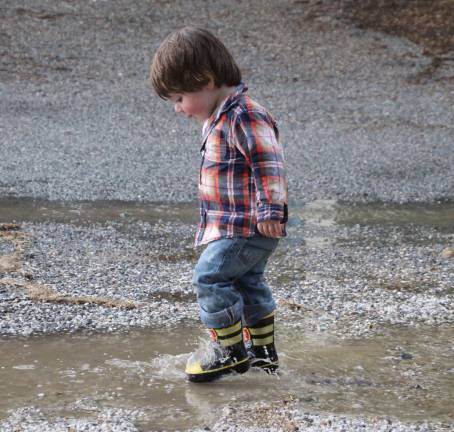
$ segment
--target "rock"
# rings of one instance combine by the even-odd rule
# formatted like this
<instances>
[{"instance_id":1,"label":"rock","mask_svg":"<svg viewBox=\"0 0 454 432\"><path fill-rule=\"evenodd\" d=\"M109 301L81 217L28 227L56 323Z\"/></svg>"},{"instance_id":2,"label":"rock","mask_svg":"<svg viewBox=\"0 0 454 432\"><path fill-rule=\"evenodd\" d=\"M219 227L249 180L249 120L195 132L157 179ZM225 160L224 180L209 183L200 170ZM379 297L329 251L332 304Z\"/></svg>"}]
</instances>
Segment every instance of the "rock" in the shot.
<instances>
[{"instance_id":1,"label":"rock","mask_svg":"<svg viewBox=\"0 0 454 432\"><path fill-rule=\"evenodd\" d=\"M405 352L402 352L401 355L400 354L401 359L405 360L409 360L413 359L413 355L409 353Z\"/></svg>"},{"instance_id":2,"label":"rock","mask_svg":"<svg viewBox=\"0 0 454 432\"><path fill-rule=\"evenodd\" d=\"M441 257L446 258L454 258L454 248L448 247L441 252Z\"/></svg>"},{"instance_id":3,"label":"rock","mask_svg":"<svg viewBox=\"0 0 454 432\"><path fill-rule=\"evenodd\" d=\"M12 223L1 223L0 226L0 231L16 231L20 229L20 227L18 224Z\"/></svg>"},{"instance_id":4,"label":"rock","mask_svg":"<svg viewBox=\"0 0 454 432\"><path fill-rule=\"evenodd\" d=\"M0 257L0 272L4 272L7 273L16 271L19 268L20 264L18 259L16 255L8 255Z\"/></svg>"}]
</instances>

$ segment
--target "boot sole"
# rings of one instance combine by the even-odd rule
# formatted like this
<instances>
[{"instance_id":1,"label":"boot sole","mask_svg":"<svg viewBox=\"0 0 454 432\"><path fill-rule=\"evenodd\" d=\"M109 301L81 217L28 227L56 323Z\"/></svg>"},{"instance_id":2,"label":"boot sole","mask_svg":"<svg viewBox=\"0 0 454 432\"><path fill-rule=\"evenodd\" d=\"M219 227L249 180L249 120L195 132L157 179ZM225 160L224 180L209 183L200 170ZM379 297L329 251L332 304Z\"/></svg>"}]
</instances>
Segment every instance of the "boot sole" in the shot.
<instances>
[{"instance_id":1,"label":"boot sole","mask_svg":"<svg viewBox=\"0 0 454 432\"><path fill-rule=\"evenodd\" d=\"M219 378L224 375L231 374L229 373L236 372L242 374L248 371L250 367L250 363L249 358L245 359L232 365L226 366L226 367L198 374L186 374L189 381L192 382L207 382L212 381Z\"/></svg>"}]
</instances>

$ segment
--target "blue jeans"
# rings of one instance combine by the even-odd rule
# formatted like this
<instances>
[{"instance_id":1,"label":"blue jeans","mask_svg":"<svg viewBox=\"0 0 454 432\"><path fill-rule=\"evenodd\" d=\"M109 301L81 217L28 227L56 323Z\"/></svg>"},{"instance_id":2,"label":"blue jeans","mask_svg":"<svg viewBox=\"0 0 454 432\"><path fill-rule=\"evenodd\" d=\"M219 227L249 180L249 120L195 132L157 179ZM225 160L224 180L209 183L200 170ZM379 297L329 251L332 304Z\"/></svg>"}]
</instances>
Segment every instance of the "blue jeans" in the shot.
<instances>
[{"instance_id":1,"label":"blue jeans","mask_svg":"<svg viewBox=\"0 0 454 432\"><path fill-rule=\"evenodd\" d=\"M244 325L253 325L276 308L272 293L264 278L264 270L268 259L277 247L279 240L257 235L250 238L225 238L210 242L201 255L194 270L192 282L196 289L202 323L211 328L221 328L229 326L242 319Z\"/></svg>"}]
</instances>

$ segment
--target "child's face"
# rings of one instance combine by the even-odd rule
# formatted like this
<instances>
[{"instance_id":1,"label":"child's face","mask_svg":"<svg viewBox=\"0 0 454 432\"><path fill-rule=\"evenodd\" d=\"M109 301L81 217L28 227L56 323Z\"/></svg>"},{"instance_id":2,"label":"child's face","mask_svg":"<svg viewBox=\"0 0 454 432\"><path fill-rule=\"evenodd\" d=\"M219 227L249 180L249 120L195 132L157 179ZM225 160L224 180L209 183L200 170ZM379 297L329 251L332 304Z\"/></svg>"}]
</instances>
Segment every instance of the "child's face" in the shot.
<instances>
[{"instance_id":1,"label":"child's face","mask_svg":"<svg viewBox=\"0 0 454 432\"><path fill-rule=\"evenodd\" d=\"M212 81L201 90L194 92L171 93L168 98L173 102L177 113L182 113L189 118L193 118L202 123L212 115L219 102L220 89L214 86Z\"/></svg>"}]
</instances>

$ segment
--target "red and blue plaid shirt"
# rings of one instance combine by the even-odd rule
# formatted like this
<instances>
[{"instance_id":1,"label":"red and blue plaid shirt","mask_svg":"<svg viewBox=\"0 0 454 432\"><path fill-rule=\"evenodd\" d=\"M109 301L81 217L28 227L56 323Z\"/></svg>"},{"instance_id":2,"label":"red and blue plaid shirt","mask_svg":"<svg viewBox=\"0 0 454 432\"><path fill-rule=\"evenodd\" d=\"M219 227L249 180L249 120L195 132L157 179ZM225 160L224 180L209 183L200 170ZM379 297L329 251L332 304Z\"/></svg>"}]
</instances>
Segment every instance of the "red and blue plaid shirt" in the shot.
<instances>
[{"instance_id":1,"label":"red and blue plaid shirt","mask_svg":"<svg viewBox=\"0 0 454 432\"><path fill-rule=\"evenodd\" d=\"M241 83L219 108L204 124L201 153L202 157L199 182L200 220L196 234L195 247L221 238L250 237L255 234L257 223L268 220L277 220L284 224L287 220L287 184L282 147L279 142L279 136L276 123L267 111L246 94L247 86Z\"/></svg>"}]
</instances>

